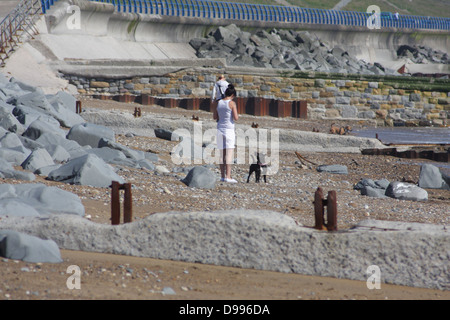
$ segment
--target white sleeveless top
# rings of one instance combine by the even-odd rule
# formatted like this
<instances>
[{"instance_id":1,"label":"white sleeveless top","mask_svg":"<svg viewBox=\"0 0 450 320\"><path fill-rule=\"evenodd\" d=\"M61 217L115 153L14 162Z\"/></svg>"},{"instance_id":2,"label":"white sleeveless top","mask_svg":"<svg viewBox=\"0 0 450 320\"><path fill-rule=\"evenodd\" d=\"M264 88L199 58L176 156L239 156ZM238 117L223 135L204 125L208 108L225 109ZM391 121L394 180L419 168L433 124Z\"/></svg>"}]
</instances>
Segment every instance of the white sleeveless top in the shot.
<instances>
[{"instance_id":1,"label":"white sleeveless top","mask_svg":"<svg viewBox=\"0 0 450 320\"><path fill-rule=\"evenodd\" d=\"M218 103L217 107L217 111L219 119L218 123L217 124L217 129L220 131L230 130L234 130L235 126L234 125L234 121L232 111L229 106L229 102L232 100L220 100Z\"/></svg>"}]
</instances>

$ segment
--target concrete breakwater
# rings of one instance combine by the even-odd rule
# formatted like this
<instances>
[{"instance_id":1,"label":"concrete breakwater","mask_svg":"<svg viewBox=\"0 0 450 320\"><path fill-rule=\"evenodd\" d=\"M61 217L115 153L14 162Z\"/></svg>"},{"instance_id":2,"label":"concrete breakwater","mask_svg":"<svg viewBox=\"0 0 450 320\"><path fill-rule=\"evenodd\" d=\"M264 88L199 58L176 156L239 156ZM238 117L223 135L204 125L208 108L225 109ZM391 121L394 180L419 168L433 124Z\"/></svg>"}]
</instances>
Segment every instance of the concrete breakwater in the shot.
<instances>
[{"instance_id":1,"label":"concrete breakwater","mask_svg":"<svg viewBox=\"0 0 450 320\"><path fill-rule=\"evenodd\" d=\"M10 217L3 219L0 229L10 229L53 240L63 249L108 253L184 261L236 267L342 278L364 281L368 279L367 267L376 266L382 270L381 282L410 286L448 290L449 276L447 271L449 254L449 241L448 232L443 226L370 220L362 221L353 229L337 232L322 232L297 224L292 218L274 211L229 210L217 212L174 212L153 214L144 219L119 226L99 225L77 216L55 215L48 219L31 218L21 219Z\"/></svg>"}]
</instances>

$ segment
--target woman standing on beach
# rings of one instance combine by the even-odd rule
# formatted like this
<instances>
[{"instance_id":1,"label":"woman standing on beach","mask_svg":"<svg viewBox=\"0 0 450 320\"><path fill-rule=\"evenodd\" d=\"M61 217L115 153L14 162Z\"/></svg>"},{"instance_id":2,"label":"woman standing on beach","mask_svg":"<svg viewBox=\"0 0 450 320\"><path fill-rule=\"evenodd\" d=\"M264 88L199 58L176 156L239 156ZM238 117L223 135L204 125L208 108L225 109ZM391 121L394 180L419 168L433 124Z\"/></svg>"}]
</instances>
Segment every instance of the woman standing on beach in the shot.
<instances>
[{"instance_id":1,"label":"woman standing on beach","mask_svg":"<svg viewBox=\"0 0 450 320\"><path fill-rule=\"evenodd\" d=\"M231 178L231 164L233 160L233 154L235 146L235 127L234 122L238 120L238 114L236 105L233 100L236 95L236 91L233 85L229 84L225 92L225 97L219 101L216 109L214 112L213 118L217 121L217 145L221 152L220 166L221 174L221 181L236 183L237 181Z\"/></svg>"}]
</instances>

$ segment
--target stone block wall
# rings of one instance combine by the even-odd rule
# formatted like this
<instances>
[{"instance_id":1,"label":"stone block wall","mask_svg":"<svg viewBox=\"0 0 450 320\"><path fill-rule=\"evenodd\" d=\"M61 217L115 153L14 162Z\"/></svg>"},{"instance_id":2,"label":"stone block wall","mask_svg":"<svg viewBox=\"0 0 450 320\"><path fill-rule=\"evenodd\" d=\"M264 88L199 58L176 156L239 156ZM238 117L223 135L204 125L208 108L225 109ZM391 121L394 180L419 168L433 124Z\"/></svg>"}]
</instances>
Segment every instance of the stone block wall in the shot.
<instances>
[{"instance_id":1,"label":"stone block wall","mask_svg":"<svg viewBox=\"0 0 450 320\"><path fill-rule=\"evenodd\" d=\"M234 74L227 74L227 80L235 85L239 96L244 98L259 97L280 100L306 100L308 107L308 118L312 119L325 118L334 119L338 118L351 119L374 119L385 125L405 124L429 126L444 126L450 124L450 92L413 90L395 88L380 81L342 80L293 78L280 76ZM205 98L210 97L217 75L208 71L182 71L161 76L139 77L124 79L93 79L77 76L66 75L66 79L78 88L78 93L85 96L104 95L114 96L121 95L140 95L145 94L165 98Z\"/></svg>"}]
</instances>

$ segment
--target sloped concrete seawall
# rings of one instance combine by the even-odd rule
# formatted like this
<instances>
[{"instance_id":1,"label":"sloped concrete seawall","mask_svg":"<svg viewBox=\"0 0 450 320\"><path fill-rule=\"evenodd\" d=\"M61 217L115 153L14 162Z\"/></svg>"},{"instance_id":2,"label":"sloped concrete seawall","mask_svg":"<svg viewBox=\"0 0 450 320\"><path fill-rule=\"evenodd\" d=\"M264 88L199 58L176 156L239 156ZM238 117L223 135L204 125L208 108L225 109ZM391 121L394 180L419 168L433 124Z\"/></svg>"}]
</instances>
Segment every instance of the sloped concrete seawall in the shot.
<instances>
[{"instance_id":1,"label":"sloped concrete seawall","mask_svg":"<svg viewBox=\"0 0 450 320\"><path fill-rule=\"evenodd\" d=\"M299 225L290 217L276 212L266 211L235 210L212 212L174 212L153 214L141 220L117 226L101 225L76 216L58 215L43 219L37 218L23 219L7 217L2 220L1 229L10 229L55 241L61 249L89 251L146 257L283 272L325 276L365 281L373 274L367 271L372 265L379 268L382 283L448 290L450 283L449 263L450 259L450 238L447 230L442 226L368 220L361 222L353 229L335 232L319 231Z\"/></svg>"},{"instance_id":2,"label":"sloped concrete seawall","mask_svg":"<svg viewBox=\"0 0 450 320\"><path fill-rule=\"evenodd\" d=\"M351 56L371 62L378 62L396 71L403 63L395 55L400 45L423 45L446 52L450 51L450 36L447 32L423 30L374 30L336 26L283 23L266 23L232 20L185 18L117 12L111 4L78 0L57 2L43 18L40 28L41 33L34 41L30 42L31 46L49 59L48 65L71 85L72 89L82 95L104 94L109 95L129 94L134 95L147 94L160 97L180 98L209 97L218 73L224 73L237 88L240 97L265 97L289 100L308 100L308 118L374 119L381 125L393 125L394 121L410 121L417 126L421 120L423 125L447 126L450 115L450 93L445 90L434 90L436 83L410 83L401 77L379 78L368 77L357 80L343 77L339 80L312 75L317 81L298 74L293 70L284 69L229 66L224 58L197 58L195 49L188 43L191 39L203 37L219 26L235 24L240 28L249 32L264 28L282 28L288 30L306 30L332 48L336 46L345 48ZM425 73L447 73L450 64L416 64ZM79 28L69 27L74 15L70 11L70 5L80 7Z\"/></svg>"},{"instance_id":3,"label":"sloped concrete seawall","mask_svg":"<svg viewBox=\"0 0 450 320\"><path fill-rule=\"evenodd\" d=\"M311 30L322 41L329 42L332 46L343 45L348 51L359 59L364 59L370 62L393 59L393 54L400 45L425 45L438 50L448 51L450 47L450 37L448 32L429 30L389 29L371 30L365 27L354 27L334 25L330 26L325 25L300 24L285 22L264 22L240 20L212 19L189 17L178 17L117 12L112 4L77 0L67 0L57 2L46 15L46 21L48 32L55 35L109 36L117 40L144 43L188 43L191 39L205 36L214 27L234 24L249 31L259 28L279 28L295 30ZM67 7L71 5L79 7L81 11L81 16L79 28L69 27L73 15L67 12ZM185 58L189 58L188 52L184 52ZM77 50L86 50L85 46Z\"/></svg>"}]
</instances>

